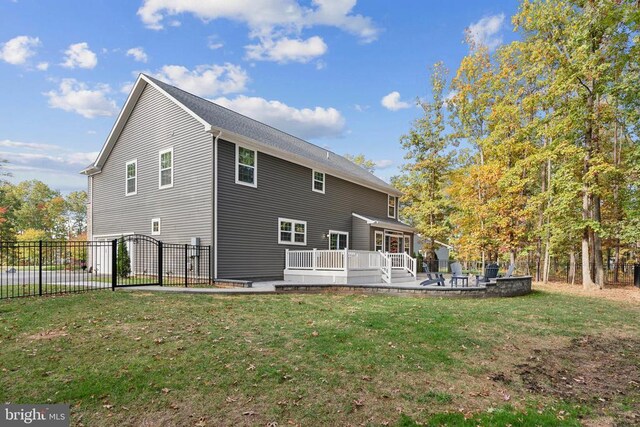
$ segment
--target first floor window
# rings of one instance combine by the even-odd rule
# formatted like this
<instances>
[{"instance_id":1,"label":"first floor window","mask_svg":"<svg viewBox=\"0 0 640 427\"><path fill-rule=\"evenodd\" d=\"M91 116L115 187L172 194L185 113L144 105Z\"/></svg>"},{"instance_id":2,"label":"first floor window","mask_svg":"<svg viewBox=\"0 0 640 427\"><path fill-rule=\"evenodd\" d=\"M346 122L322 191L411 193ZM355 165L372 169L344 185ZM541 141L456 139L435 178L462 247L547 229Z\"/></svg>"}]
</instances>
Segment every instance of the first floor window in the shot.
<instances>
[{"instance_id":1,"label":"first floor window","mask_svg":"<svg viewBox=\"0 0 640 427\"><path fill-rule=\"evenodd\" d=\"M137 159L126 163L126 195L133 195L137 193Z\"/></svg>"},{"instance_id":2,"label":"first floor window","mask_svg":"<svg viewBox=\"0 0 640 427\"><path fill-rule=\"evenodd\" d=\"M306 222L302 221L279 218L279 232L278 243L281 244L306 245Z\"/></svg>"},{"instance_id":3,"label":"first floor window","mask_svg":"<svg viewBox=\"0 0 640 427\"><path fill-rule=\"evenodd\" d=\"M394 196L388 195L388 217L392 218L396 218L396 199Z\"/></svg>"},{"instance_id":4,"label":"first floor window","mask_svg":"<svg viewBox=\"0 0 640 427\"><path fill-rule=\"evenodd\" d=\"M411 255L411 246L410 244L411 240L410 236L406 235L403 237L404 241L404 252L408 254L409 255Z\"/></svg>"},{"instance_id":5,"label":"first floor window","mask_svg":"<svg viewBox=\"0 0 640 427\"><path fill-rule=\"evenodd\" d=\"M161 231L161 222L160 218L153 218L152 221L151 234L154 235L160 235Z\"/></svg>"},{"instance_id":6,"label":"first floor window","mask_svg":"<svg viewBox=\"0 0 640 427\"><path fill-rule=\"evenodd\" d=\"M384 251L384 235L382 231L376 231L375 234L375 251Z\"/></svg>"},{"instance_id":7,"label":"first floor window","mask_svg":"<svg viewBox=\"0 0 640 427\"><path fill-rule=\"evenodd\" d=\"M329 250L340 250L348 248L348 233L339 231L329 231Z\"/></svg>"},{"instance_id":8,"label":"first floor window","mask_svg":"<svg viewBox=\"0 0 640 427\"><path fill-rule=\"evenodd\" d=\"M313 185L312 189L316 192L325 193L325 174L321 172L313 171L312 170L313 176Z\"/></svg>"},{"instance_id":9,"label":"first floor window","mask_svg":"<svg viewBox=\"0 0 640 427\"><path fill-rule=\"evenodd\" d=\"M236 183L256 187L256 151L252 150L236 145Z\"/></svg>"},{"instance_id":10,"label":"first floor window","mask_svg":"<svg viewBox=\"0 0 640 427\"><path fill-rule=\"evenodd\" d=\"M159 189L173 187L173 148L170 148L159 152Z\"/></svg>"}]
</instances>

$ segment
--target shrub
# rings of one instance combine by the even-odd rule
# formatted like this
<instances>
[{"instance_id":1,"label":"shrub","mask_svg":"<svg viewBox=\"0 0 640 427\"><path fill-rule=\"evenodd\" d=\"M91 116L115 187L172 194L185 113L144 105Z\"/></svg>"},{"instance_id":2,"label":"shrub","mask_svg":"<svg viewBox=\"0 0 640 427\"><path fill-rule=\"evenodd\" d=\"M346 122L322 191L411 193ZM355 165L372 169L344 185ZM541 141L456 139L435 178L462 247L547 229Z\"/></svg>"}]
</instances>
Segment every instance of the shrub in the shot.
<instances>
[{"instance_id":1,"label":"shrub","mask_svg":"<svg viewBox=\"0 0 640 427\"><path fill-rule=\"evenodd\" d=\"M121 237L118 243L117 256L117 273L119 277L124 278L128 278L131 273L131 263L129 254L127 246L125 241L123 237Z\"/></svg>"}]
</instances>

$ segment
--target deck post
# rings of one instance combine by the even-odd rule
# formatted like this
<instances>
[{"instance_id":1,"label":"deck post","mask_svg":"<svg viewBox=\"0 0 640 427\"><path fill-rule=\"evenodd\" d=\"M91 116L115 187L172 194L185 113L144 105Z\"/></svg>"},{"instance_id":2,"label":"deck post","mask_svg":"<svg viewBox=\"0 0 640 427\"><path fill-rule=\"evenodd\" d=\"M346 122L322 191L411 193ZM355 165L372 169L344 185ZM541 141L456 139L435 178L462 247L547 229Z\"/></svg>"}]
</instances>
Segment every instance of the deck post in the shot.
<instances>
[{"instance_id":1,"label":"deck post","mask_svg":"<svg viewBox=\"0 0 640 427\"><path fill-rule=\"evenodd\" d=\"M289 249L285 249L285 269L288 270L289 268Z\"/></svg>"},{"instance_id":2,"label":"deck post","mask_svg":"<svg viewBox=\"0 0 640 427\"><path fill-rule=\"evenodd\" d=\"M317 254L317 249L315 248L313 249L312 260L312 270L314 270L315 271L317 266L317 262L316 258Z\"/></svg>"},{"instance_id":3,"label":"deck post","mask_svg":"<svg viewBox=\"0 0 640 427\"><path fill-rule=\"evenodd\" d=\"M343 268L346 273L348 270L348 250L346 247L343 251Z\"/></svg>"}]
</instances>

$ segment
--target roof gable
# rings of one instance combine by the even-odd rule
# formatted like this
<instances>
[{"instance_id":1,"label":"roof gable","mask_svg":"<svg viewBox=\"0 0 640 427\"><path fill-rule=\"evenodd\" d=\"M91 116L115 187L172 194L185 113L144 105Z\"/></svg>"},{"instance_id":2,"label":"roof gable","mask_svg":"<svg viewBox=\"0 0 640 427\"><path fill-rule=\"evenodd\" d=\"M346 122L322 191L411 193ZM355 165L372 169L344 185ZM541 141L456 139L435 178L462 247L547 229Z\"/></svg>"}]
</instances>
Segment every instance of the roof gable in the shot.
<instances>
[{"instance_id":1,"label":"roof gable","mask_svg":"<svg viewBox=\"0 0 640 427\"><path fill-rule=\"evenodd\" d=\"M373 189L395 195L401 195L399 191L368 171L339 155L221 106L141 73L138 78L96 161L81 172L90 175L100 171L124 127L127 120L145 87L151 85L204 125L204 131L218 135L222 131L222 138L231 142L248 143L253 145L260 151L298 163L303 165Z\"/></svg>"}]
</instances>

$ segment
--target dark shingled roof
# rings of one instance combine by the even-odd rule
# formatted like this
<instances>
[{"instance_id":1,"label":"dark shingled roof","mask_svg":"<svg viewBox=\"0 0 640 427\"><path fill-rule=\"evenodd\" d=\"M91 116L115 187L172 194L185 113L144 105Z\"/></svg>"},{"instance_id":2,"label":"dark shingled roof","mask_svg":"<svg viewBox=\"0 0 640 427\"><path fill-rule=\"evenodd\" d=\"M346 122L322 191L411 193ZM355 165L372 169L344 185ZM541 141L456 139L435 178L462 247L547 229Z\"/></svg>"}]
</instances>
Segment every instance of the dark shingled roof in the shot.
<instances>
[{"instance_id":1,"label":"dark shingled roof","mask_svg":"<svg viewBox=\"0 0 640 427\"><path fill-rule=\"evenodd\" d=\"M340 155L330 152L327 159L327 150L293 136L207 100L194 95L144 74L144 76L169 94L191 111L213 127L232 132L236 134L256 141L272 148L310 160L313 164L317 164L318 169L326 169L333 170L339 173L339 177L376 188L394 194L399 194L399 191L365 169L353 163Z\"/></svg>"}]
</instances>

